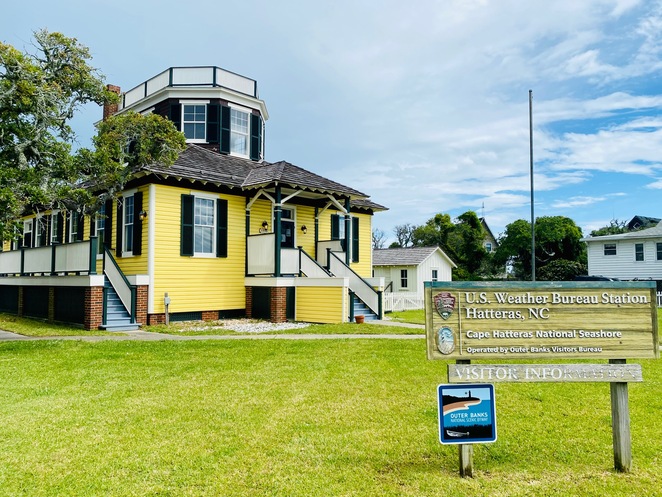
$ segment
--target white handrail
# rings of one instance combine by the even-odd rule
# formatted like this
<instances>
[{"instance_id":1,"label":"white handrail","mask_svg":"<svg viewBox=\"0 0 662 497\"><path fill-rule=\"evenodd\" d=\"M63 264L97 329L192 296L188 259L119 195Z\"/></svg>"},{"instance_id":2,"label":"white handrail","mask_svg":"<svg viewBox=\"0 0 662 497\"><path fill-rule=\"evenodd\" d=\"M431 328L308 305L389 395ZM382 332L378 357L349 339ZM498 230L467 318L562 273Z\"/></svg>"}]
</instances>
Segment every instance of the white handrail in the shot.
<instances>
[{"instance_id":1,"label":"white handrail","mask_svg":"<svg viewBox=\"0 0 662 497\"><path fill-rule=\"evenodd\" d=\"M349 279L349 288L357 295L360 300L376 314L379 315L379 296L377 292L357 274L340 259L336 253L330 251L330 270L332 274L338 277L345 277Z\"/></svg>"}]
</instances>

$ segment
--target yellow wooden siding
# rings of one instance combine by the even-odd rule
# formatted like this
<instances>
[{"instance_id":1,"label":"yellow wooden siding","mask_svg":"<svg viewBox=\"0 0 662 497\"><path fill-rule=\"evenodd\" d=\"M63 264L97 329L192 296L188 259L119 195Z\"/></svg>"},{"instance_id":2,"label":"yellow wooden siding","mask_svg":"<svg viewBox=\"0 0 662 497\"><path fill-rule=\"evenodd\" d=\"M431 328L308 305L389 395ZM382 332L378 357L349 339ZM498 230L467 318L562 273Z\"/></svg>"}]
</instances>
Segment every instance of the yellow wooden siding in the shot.
<instances>
[{"instance_id":1,"label":"yellow wooden siding","mask_svg":"<svg viewBox=\"0 0 662 497\"><path fill-rule=\"evenodd\" d=\"M125 275L148 274L148 250L149 252L148 239L149 223L153 222L151 213L148 212L148 217L143 221L142 232L142 255L119 257L115 249L111 253L116 260L120 268ZM113 216L112 247L117 247L117 238L116 240L118 222L122 227L122 220L117 217L117 202L113 202ZM149 190L147 185L136 190L143 193L143 209L148 211L149 199ZM138 218L137 210L134 214L134 222L141 222Z\"/></svg>"},{"instance_id":2,"label":"yellow wooden siding","mask_svg":"<svg viewBox=\"0 0 662 497\"><path fill-rule=\"evenodd\" d=\"M367 214L360 214L352 213L352 217L355 217L359 219L359 262L355 263L351 263L350 267L358 274L364 278L368 278L372 277L372 233L371 226L372 216Z\"/></svg>"},{"instance_id":3,"label":"yellow wooden siding","mask_svg":"<svg viewBox=\"0 0 662 497\"><path fill-rule=\"evenodd\" d=\"M344 305L345 301L344 296L345 288L341 287L296 287L296 299L295 320L300 321L319 323L336 323L343 322L345 313Z\"/></svg>"},{"instance_id":4,"label":"yellow wooden siding","mask_svg":"<svg viewBox=\"0 0 662 497\"><path fill-rule=\"evenodd\" d=\"M263 198L256 200L251 207L250 216L250 234L254 235L259 233L262 228L262 224L265 220L268 224L267 232L273 232L272 219L272 206L271 202Z\"/></svg>"},{"instance_id":5,"label":"yellow wooden siding","mask_svg":"<svg viewBox=\"0 0 662 497\"><path fill-rule=\"evenodd\" d=\"M180 256L181 207L181 194L196 194L194 190L159 185L155 187L155 212L150 214L150 222L155 222L154 277L154 313L164 313L163 296L166 291L171 299L169 311L173 313L208 310L245 309L245 201L244 197L228 195L217 196L228 201L228 258Z\"/></svg>"},{"instance_id":6,"label":"yellow wooden siding","mask_svg":"<svg viewBox=\"0 0 662 497\"><path fill-rule=\"evenodd\" d=\"M315 226L315 212L314 207L306 206L296 206L296 246L302 246L303 248L311 257L315 258L315 236L314 232ZM305 225L307 229L306 235L301 231L301 227Z\"/></svg>"}]
</instances>

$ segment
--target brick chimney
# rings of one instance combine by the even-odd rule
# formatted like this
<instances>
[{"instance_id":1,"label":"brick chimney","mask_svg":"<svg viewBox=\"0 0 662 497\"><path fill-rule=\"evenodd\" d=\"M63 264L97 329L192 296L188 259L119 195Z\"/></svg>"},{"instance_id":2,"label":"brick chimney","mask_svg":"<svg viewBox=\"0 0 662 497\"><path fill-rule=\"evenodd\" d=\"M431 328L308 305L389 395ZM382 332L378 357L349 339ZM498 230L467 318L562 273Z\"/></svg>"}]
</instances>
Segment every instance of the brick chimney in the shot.
<instances>
[{"instance_id":1,"label":"brick chimney","mask_svg":"<svg viewBox=\"0 0 662 497\"><path fill-rule=\"evenodd\" d=\"M112 104L106 103L103 107L103 119L104 121L109 117L115 114L118 110L118 104ZM119 96L121 92L121 87L109 84L106 87L108 91L115 93Z\"/></svg>"}]
</instances>

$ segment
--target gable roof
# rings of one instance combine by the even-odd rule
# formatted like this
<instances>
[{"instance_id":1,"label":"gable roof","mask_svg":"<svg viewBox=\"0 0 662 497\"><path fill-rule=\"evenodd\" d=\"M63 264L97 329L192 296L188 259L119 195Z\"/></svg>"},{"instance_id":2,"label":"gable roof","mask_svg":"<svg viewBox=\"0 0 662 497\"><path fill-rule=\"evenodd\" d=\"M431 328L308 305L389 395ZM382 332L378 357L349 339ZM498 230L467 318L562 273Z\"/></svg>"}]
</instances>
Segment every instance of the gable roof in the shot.
<instances>
[{"instance_id":1,"label":"gable roof","mask_svg":"<svg viewBox=\"0 0 662 497\"><path fill-rule=\"evenodd\" d=\"M662 220L654 227L636 231L612 235L607 235L583 238L579 241L590 242L614 241L625 240L643 239L650 238L662 238Z\"/></svg>"},{"instance_id":2,"label":"gable roof","mask_svg":"<svg viewBox=\"0 0 662 497\"><path fill-rule=\"evenodd\" d=\"M270 163L265 161L257 162L247 159L218 153L190 143L170 168L157 163L142 167L136 174L140 175L155 174L164 178L185 179L245 190L255 189L279 185L323 195L332 194L350 198L352 205L360 208L376 210L387 210L387 208L369 200L368 195L352 188L328 179L285 161Z\"/></svg>"},{"instance_id":3,"label":"gable roof","mask_svg":"<svg viewBox=\"0 0 662 497\"><path fill-rule=\"evenodd\" d=\"M438 251L442 257L446 259L452 267L457 267L455 263L437 246L429 247L411 247L401 248L373 249L373 266L418 266L427 259L434 253Z\"/></svg>"},{"instance_id":4,"label":"gable roof","mask_svg":"<svg viewBox=\"0 0 662 497\"><path fill-rule=\"evenodd\" d=\"M628 229L633 230L641 228L645 228L652 227L658 224L662 219L658 218L636 215L627 223Z\"/></svg>"}]
</instances>

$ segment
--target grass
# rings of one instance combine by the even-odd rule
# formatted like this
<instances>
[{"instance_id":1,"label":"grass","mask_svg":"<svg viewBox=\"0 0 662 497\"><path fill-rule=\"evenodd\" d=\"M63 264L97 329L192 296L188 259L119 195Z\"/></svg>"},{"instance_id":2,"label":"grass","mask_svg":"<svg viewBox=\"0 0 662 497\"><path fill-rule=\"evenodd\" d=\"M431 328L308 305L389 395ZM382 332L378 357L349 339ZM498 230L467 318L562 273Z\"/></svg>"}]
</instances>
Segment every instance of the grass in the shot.
<instances>
[{"instance_id":1,"label":"grass","mask_svg":"<svg viewBox=\"0 0 662 497\"><path fill-rule=\"evenodd\" d=\"M85 330L81 328L63 324L51 323L34 319L24 318L9 314L4 313L0 313L0 330L12 332L26 336L41 337L76 336L84 335L91 336L115 335L118 334L99 330Z\"/></svg>"},{"instance_id":2,"label":"grass","mask_svg":"<svg viewBox=\"0 0 662 497\"><path fill-rule=\"evenodd\" d=\"M458 478L457 448L438 444L436 386L446 381L445 362L426 360L424 341L401 340L114 342L87 343L54 341L0 343L0 492L0 496L187 496L426 496L430 495L477 496L652 496L662 488L661 396L662 368L660 361L642 361L645 382L629 386L634 466L631 474L613 472L609 392L607 384L496 384L498 440L493 444L475 446L475 479Z\"/></svg>"},{"instance_id":3,"label":"grass","mask_svg":"<svg viewBox=\"0 0 662 497\"><path fill-rule=\"evenodd\" d=\"M425 311L422 309L418 310L396 311L386 313L385 317L393 321L400 322L425 325Z\"/></svg>"}]
</instances>

